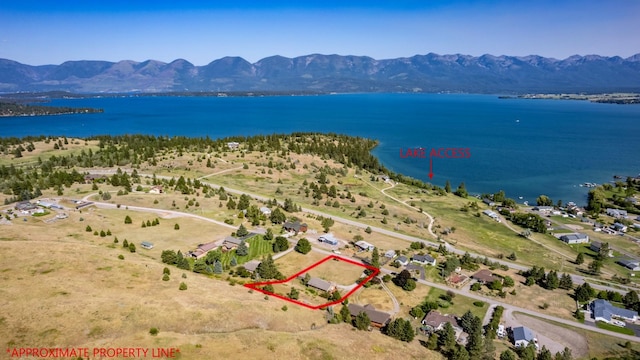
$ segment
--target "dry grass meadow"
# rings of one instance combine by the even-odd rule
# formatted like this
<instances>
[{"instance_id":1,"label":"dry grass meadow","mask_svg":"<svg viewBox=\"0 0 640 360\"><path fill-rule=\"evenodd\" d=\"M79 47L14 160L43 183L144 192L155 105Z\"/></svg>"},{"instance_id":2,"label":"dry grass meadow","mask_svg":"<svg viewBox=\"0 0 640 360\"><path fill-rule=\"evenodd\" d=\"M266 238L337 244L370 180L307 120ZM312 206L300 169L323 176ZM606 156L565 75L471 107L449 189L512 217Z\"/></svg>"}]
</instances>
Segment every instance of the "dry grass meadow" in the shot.
<instances>
[{"instance_id":1,"label":"dry grass meadow","mask_svg":"<svg viewBox=\"0 0 640 360\"><path fill-rule=\"evenodd\" d=\"M424 348L417 342L405 344L376 332L354 331L349 325L326 325L323 311L313 311L289 304L286 311L282 310L284 302L271 298L266 301L262 294L216 279L189 272L182 278L183 271L171 266L170 281L161 281L163 265L159 260L159 254L164 247L184 249L226 233L227 229L185 219L161 219L159 226L143 229L138 225L146 215L132 212L133 225L124 225L123 220L126 210L93 210L70 214L70 218L47 224L40 218L29 217L26 222L19 219L0 226L0 277L3 285L0 289L0 306L3 310L0 319L0 337L7 347L38 347L45 346L68 347L178 347L183 359L225 358L234 359L244 358L333 359L385 359L401 352L404 358L439 359L439 355ZM132 254L113 242L114 236L136 242L145 240L154 242L157 246L151 250L139 249ZM102 238L85 231L86 224L97 229L110 229L113 235ZM181 281L189 285L186 291L177 290ZM158 336L148 334L151 327L159 328ZM180 222L180 231L172 230L175 221Z\"/></svg>"}]
</instances>

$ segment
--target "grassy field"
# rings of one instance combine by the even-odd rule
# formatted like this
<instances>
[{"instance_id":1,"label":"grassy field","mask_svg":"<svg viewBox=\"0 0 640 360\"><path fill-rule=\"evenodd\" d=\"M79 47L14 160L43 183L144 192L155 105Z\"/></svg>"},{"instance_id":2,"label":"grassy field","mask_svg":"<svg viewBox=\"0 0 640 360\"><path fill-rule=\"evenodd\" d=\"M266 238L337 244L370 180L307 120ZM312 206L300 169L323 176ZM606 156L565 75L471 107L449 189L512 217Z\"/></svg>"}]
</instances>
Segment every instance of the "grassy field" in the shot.
<instances>
[{"instance_id":1,"label":"grassy field","mask_svg":"<svg viewBox=\"0 0 640 360\"><path fill-rule=\"evenodd\" d=\"M445 314L452 314L457 316L461 316L468 310L481 319L483 319L489 306L485 301L481 307L474 305L477 300L458 295L453 298L451 304L446 308L440 308L438 311ZM431 288L426 298L429 301L438 301L442 295L446 295L446 291L436 288ZM443 303L445 302L441 301L439 302Z\"/></svg>"},{"instance_id":2,"label":"grassy field","mask_svg":"<svg viewBox=\"0 0 640 360\"><path fill-rule=\"evenodd\" d=\"M27 222L17 221L10 225L1 225L0 246L0 277L4 285L0 289L0 305L2 309L0 335L4 346L13 347L178 347L183 359L207 358L280 357L295 359L328 359L349 358L386 359L391 354L401 353L408 358L441 359L439 355L415 343L402 343L376 332L353 331L349 325L325 325L324 312L289 306L286 312L282 310L283 303L274 299L265 300L262 294L248 292L246 288L171 267L170 281L161 281L163 265L159 260L159 254L165 245L169 248L187 247L213 236L204 221L191 229L188 222L181 223L181 230L174 231L171 223L161 219L160 226L142 229L138 225L127 228L121 221L126 210L94 210L70 215L69 219L46 225L39 219L29 218ZM109 228L122 239L152 240L157 248L131 253L111 244L114 237L104 238L83 232L85 224L104 229ZM197 237L173 239L184 230ZM178 284L184 281L188 286L187 291L178 291ZM150 327L157 327L160 332L156 337L149 334ZM124 255L124 260L118 259L118 255Z\"/></svg>"},{"instance_id":3,"label":"grassy field","mask_svg":"<svg viewBox=\"0 0 640 360\"><path fill-rule=\"evenodd\" d=\"M389 312L393 310L393 303L391 298L387 292L383 290L380 286L374 285L368 288L362 288L355 292L351 297L349 301L356 304L365 305L371 304L378 310L382 311ZM392 284L389 286L393 286Z\"/></svg>"}]
</instances>

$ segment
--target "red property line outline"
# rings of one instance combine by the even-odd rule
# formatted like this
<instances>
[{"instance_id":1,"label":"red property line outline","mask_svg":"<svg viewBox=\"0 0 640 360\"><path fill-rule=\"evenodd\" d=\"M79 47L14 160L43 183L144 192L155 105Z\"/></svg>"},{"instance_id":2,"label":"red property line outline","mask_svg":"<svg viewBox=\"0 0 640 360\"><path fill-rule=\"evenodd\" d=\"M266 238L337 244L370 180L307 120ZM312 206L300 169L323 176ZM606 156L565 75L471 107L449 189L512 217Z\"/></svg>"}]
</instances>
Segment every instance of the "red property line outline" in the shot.
<instances>
[{"instance_id":1,"label":"red property line outline","mask_svg":"<svg viewBox=\"0 0 640 360\"><path fill-rule=\"evenodd\" d=\"M380 273L380 270L374 267L342 257L335 255L329 255L329 256L310 266L302 270L286 279L282 280L244 284L245 287L258 291L267 295L275 297L313 310L319 309L323 309L329 306L337 304L342 302L350 296L362 286ZM261 286L286 283L292 280L314 268L332 259L342 261L374 271L367 278L358 284L345 295L338 300L315 306L277 294L269 292L259 288Z\"/></svg>"}]
</instances>

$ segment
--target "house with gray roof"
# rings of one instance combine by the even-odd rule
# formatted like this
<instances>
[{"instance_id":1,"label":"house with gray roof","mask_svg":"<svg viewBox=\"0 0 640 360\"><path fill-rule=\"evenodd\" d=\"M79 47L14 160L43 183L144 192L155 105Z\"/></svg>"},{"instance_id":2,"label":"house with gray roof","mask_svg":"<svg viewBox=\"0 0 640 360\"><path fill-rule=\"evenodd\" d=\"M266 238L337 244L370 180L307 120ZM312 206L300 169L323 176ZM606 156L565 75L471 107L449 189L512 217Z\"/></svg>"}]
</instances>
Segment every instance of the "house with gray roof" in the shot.
<instances>
[{"instance_id":1,"label":"house with gray roof","mask_svg":"<svg viewBox=\"0 0 640 360\"><path fill-rule=\"evenodd\" d=\"M527 347L530 343L534 343L538 348L537 341L532 332L529 328L522 326L511 329L512 331L514 344L516 348L523 347Z\"/></svg>"},{"instance_id":2,"label":"house with gray roof","mask_svg":"<svg viewBox=\"0 0 640 360\"><path fill-rule=\"evenodd\" d=\"M308 281L307 286L315 288L322 291L329 292L333 292L335 289L335 285L328 281L319 278L313 277Z\"/></svg>"},{"instance_id":3,"label":"house with gray roof","mask_svg":"<svg viewBox=\"0 0 640 360\"><path fill-rule=\"evenodd\" d=\"M409 259L405 256L399 256L396 260L401 266L405 266L408 265L409 261Z\"/></svg>"},{"instance_id":4,"label":"house with gray roof","mask_svg":"<svg viewBox=\"0 0 640 360\"><path fill-rule=\"evenodd\" d=\"M224 238L222 246L227 250L231 250L238 247L244 240L230 236L228 236ZM246 246L249 247L249 243L245 243Z\"/></svg>"},{"instance_id":5,"label":"house with gray roof","mask_svg":"<svg viewBox=\"0 0 640 360\"><path fill-rule=\"evenodd\" d=\"M436 264L436 259L427 254L428 255L414 255L411 257L411 261L418 263L422 265L428 265L435 266Z\"/></svg>"},{"instance_id":6,"label":"house with gray roof","mask_svg":"<svg viewBox=\"0 0 640 360\"><path fill-rule=\"evenodd\" d=\"M322 242L335 246L339 244L339 242L337 238L331 233L327 233L323 235L322 234L319 238L318 236L318 241Z\"/></svg>"},{"instance_id":7,"label":"house with gray roof","mask_svg":"<svg viewBox=\"0 0 640 360\"><path fill-rule=\"evenodd\" d=\"M640 261L629 259L621 259L617 261L618 264L623 266L630 270L635 271L640 271Z\"/></svg>"},{"instance_id":8,"label":"house with gray roof","mask_svg":"<svg viewBox=\"0 0 640 360\"><path fill-rule=\"evenodd\" d=\"M613 318L620 318L625 320L634 321L638 320L638 313L635 311L617 307L614 306L606 300L602 299L597 299L592 301L590 305L591 315L595 321L602 321L607 323L611 322Z\"/></svg>"},{"instance_id":9,"label":"house with gray roof","mask_svg":"<svg viewBox=\"0 0 640 360\"><path fill-rule=\"evenodd\" d=\"M589 242L589 236L583 233L574 233L570 234L566 234L562 235L559 239L569 245L574 244L586 243Z\"/></svg>"},{"instance_id":10,"label":"house with gray roof","mask_svg":"<svg viewBox=\"0 0 640 360\"><path fill-rule=\"evenodd\" d=\"M615 218L625 218L629 215L628 214L626 210L610 208L607 208L606 210L606 214Z\"/></svg>"}]
</instances>

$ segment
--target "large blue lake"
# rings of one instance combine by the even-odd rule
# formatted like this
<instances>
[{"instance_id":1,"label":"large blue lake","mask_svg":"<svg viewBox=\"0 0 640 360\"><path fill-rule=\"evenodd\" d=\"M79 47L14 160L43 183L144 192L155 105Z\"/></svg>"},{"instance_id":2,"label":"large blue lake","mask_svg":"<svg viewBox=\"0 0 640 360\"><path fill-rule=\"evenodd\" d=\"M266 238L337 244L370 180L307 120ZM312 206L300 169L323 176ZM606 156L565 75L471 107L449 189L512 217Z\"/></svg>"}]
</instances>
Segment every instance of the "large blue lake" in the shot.
<instances>
[{"instance_id":1,"label":"large blue lake","mask_svg":"<svg viewBox=\"0 0 640 360\"><path fill-rule=\"evenodd\" d=\"M134 133L211 137L304 131L341 133L378 139L380 144L373 153L391 170L428 181L429 159L400 158L400 149L411 147L462 147L470 149L471 157L467 159L435 159L433 166L434 177L431 182L442 186L448 178L454 188L463 180L471 193L495 192L501 189L516 200L533 202L539 194L546 194L554 200L573 201L584 205L588 189L578 185L585 182L601 183L611 181L614 174L626 176L640 174L640 106L603 104L575 101L502 99L489 95L409 94L350 94L346 95L258 97L133 97L54 100L51 105L104 108L105 112L100 114L10 118L0 118L0 136L53 135L80 136Z\"/></svg>"}]
</instances>

